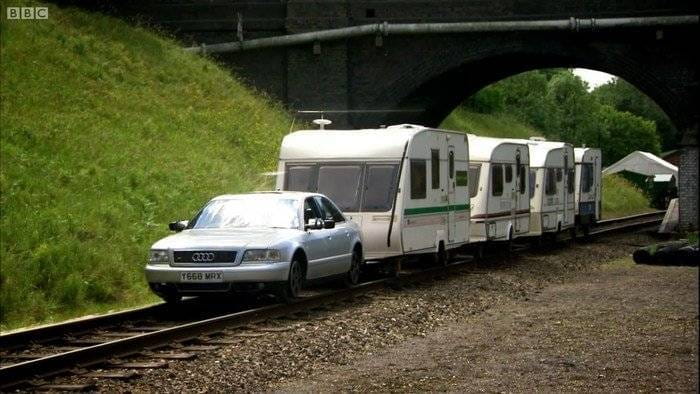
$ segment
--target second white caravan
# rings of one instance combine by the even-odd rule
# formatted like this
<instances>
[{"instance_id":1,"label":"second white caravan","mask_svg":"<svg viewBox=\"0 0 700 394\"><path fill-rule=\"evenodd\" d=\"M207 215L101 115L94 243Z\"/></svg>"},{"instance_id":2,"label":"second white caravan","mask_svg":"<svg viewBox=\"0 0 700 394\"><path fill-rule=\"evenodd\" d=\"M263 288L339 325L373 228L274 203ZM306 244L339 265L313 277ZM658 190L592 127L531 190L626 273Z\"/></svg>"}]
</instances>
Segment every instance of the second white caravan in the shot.
<instances>
[{"instance_id":1,"label":"second white caravan","mask_svg":"<svg viewBox=\"0 0 700 394\"><path fill-rule=\"evenodd\" d=\"M527 143L509 141L503 139L477 136L469 134L470 167L469 174L471 205L471 233L470 242L498 240L510 240L529 233L530 210L529 185L529 168L530 158Z\"/></svg>"},{"instance_id":2,"label":"second white caravan","mask_svg":"<svg viewBox=\"0 0 700 394\"><path fill-rule=\"evenodd\" d=\"M383 260L410 254L432 253L440 261L446 261L448 250L461 246L469 242L470 208L468 185L468 170L469 158L468 139L465 134L413 125L399 125L378 129L348 130L304 130L289 134L283 140L280 152L276 189L281 190L310 191L326 194L353 220L361 226L364 249L365 260Z\"/></svg>"}]
</instances>

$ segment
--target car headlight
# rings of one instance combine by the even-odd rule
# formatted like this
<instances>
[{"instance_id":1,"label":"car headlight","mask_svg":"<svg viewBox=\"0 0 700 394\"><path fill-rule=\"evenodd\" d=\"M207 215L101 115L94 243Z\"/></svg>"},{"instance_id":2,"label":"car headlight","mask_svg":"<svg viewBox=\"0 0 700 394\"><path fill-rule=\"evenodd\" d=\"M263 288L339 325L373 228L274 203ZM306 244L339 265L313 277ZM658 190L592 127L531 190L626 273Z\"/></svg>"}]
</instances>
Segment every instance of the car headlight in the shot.
<instances>
[{"instance_id":1,"label":"car headlight","mask_svg":"<svg viewBox=\"0 0 700 394\"><path fill-rule=\"evenodd\" d=\"M243 257L242 262L276 262L280 261L281 255L279 250L273 249L259 249L257 250L247 250Z\"/></svg>"},{"instance_id":2,"label":"car headlight","mask_svg":"<svg viewBox=\"0 0 700 394\"><path fill-rule=\"evenodd\" d=\"M152 250L150 251L149 262L152 264L165 264L169 263L169 255L167 250Z\"/></svg>"}]
</instances>

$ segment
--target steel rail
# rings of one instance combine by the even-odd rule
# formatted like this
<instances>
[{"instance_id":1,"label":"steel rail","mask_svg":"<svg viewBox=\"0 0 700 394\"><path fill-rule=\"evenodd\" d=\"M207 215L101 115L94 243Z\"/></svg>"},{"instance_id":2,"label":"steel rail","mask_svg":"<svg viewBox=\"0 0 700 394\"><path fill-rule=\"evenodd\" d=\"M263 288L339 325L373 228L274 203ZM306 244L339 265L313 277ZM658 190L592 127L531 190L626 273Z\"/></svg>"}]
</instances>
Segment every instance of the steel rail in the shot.
<instances>
[{"instance_id":1,"label":"steel rail","mask_svg":"<svg viewBox=\"0 0 700 394\"><path fill-rule=\"evenodd\" d=\"M120 323L126 320L146 318L167 311L168 306L163 301L156 304L84 318L26 329L20 331L12 332L0 335L0 349L7 350L11 350L29 343L41 343L60 338L68 334L74 335L86 333L96 328Z\"/></svg>"},{"instance_id":2,"label":"steel rail","mask_svg":"<svg viewBox=\"0 0 700 394\"><path fill-rule=\"evenodd\" d=\"M604 225L622 222L626 222L638 219L647 218L652 218L660 216L664 217L662 216L667 212L662 210L638 214L623 217L606 219L596 222L596 226Z\"/></svg>"},{"instance_id":3,"label":"steel rail","mask_svg":"<svg viewBox=\"0 0 700 394\"><path fill-rule=\"evenodd\" d=\"M457 263L442 267L435 267L420 271L401 275L397 278L385 278L360 284L354 287L325 293L297 300L290 304L276 304L228 314L184 324L87 347L23 362L0 368L0 388L4 389L32 381L31 380L101 363L113 358L127 357L148 350L165 346L174 342L181 342L262 321L276 318L354 297L396 282L411 282L449 273L465 266ZM26 341L38 341L31 335L36 335L43 339L59 337L69 332L69 327L93 328L110 323L115 323L158 308L166 308L164 304L157 305L101 316L95 318L38 328L5 335L4 343L18 343L19 339ZM590 232L590 236L597 236L620 230L632 229L659 224L662 211L648 213L600 221L597 225L620 224Z\"/></svg>"},{"instance_id":4,"label":"steel rail","mask_svg":"<svg viewBox=\"0 0 700 394\"><path fill-rule=\"evenodd\" d=\"M280 317L351 298L399 281L410 282L444 274L458 268L463 268L463 264L453 264L446 267L437 267L392 278L385 278L360 284L350 288L333 291L297 300L290 304L276 304L184 324L149 333L138 334L134 336L23 362L0 368L0 389L11 388L35 379L101 363L110 359L131 356L152 349L162 347L174 342L181 342L220 332L226 329L238 328L250 324Z\"/></svg>"},{"instance_id":5,"label":"steel rail","mask_svg":"<svg viewBox=\"0 0 700 394\"><path fill-rule=\"evenodd\" d=\"M579 18L571 17L567 19L543 20L495 21L440 23L401 23L391 24L387 22L292 34L247 40L243 40L184 48L187 52L214 53L237 52L265 48L295 46L305 44L341 40L355 37L366 36L385 37L391 35L412 35L431 34L497 32L550 31L569 31L573 32L588 31L595 31L616 28L667 27L685 25L696 25L700 22L698 15L681 15L677 16L628 17L618 18Z\"/></svg>"},{"instance_id":6,"label":"steel rail","mask_svg":"<svg viewBox=\"0 0 700 394\"><path fill-rule=\"evenodd\" d=\"M664 211L657 211L655 212L629 216L624 220L621 218L616 218L598 222L594 230L593 230L588 234L592 236L602 235L620 231L630 230L660 225L666 212Z\"/></svg>"}]
</instances>

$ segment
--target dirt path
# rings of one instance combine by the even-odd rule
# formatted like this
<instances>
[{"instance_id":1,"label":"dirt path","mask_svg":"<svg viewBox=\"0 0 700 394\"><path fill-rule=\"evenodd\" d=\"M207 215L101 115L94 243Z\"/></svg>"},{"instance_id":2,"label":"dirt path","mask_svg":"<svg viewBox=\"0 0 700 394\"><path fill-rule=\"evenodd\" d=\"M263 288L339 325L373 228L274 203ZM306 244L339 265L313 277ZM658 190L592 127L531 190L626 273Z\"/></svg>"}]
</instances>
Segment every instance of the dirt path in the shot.
<instances>
[{"instance_id":1,"label":"dirt path","mask_svg":"<svg viewBox=\"0 0 700 394\"><path fill-rule=\"evenodd\" d=\"M636 266L628 259L620 259L593 271L583 272L575 279L547 286L530 298L508 301L486 311L440 327L423 338L417 337L355 359L348 364L317 371L308 377L276 386L273 390L288 391L516 391L698 391L698 268Z\"/></svg>"}]
</instances>

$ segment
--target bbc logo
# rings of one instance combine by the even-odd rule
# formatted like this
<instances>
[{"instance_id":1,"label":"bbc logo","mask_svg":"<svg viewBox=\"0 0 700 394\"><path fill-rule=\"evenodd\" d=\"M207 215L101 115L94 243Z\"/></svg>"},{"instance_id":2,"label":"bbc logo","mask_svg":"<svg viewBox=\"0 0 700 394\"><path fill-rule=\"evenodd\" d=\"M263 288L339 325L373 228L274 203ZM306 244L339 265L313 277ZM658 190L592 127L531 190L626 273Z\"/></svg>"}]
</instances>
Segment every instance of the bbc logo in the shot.
<instances>
[{"instance_id":1,"label":"bbc logo","mask_svg":"<svg viewBox=\"0 0 700 394\"><path fill-rule=\"evenodd\" d=\"M48 7L7 7L6 11L7 19L19 20L20 19L24 20L31 19L48 19Z\"/></svg>"}]
</instances>

